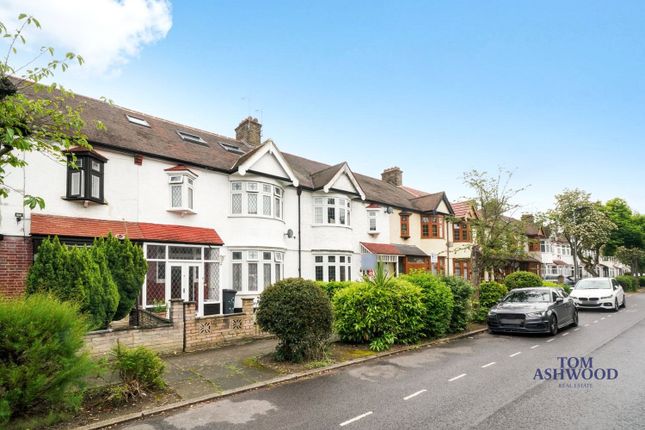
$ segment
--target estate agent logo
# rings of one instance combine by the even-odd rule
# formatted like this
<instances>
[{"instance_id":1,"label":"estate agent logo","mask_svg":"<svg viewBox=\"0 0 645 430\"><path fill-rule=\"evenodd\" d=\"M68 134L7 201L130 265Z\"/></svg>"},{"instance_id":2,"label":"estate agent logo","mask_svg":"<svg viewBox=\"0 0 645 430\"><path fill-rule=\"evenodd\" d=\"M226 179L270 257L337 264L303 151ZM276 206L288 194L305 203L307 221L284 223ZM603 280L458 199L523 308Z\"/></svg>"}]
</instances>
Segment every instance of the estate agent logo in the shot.
<instances>
[{"instance_id":1,"label":"estate agent logo","mask_svg":"<svg viewBox=\"0 0 645 430\"><path fill-rule=\"evenodd\" d=\"M591 381L614 380L618 378L618 370L615 368L594 368L593 357L557 357L559 367L547 368L537 368L533 378L535 380L543 380L564 381L559 384L559 388L592 388Z\"/></svg>"}]
</instances>

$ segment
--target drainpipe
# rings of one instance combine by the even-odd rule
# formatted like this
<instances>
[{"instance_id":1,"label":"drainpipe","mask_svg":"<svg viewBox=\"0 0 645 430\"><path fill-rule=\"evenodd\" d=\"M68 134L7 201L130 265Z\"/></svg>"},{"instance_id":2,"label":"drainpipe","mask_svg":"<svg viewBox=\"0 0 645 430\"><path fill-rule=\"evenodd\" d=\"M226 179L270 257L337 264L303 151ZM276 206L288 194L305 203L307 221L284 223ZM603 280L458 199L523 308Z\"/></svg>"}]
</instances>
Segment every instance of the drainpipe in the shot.
<instances>
[{"instance_id":1,"label":"drainpipe","mask_svg":"<svg viewBox=\"0 0 645 430\"><path fill-rule=\"evenodd\" d=\"M182 308L183 328L183 346L182 351L186 353L186 347L187 343L186 336L186 302L182 301Z\"/></svg>"},{"instance_id":2,"label":"drainpipe","mask_svg":"<svg viewBox=\"0 0 645 430\"><path fill-rule=\"evenodd\" d=\"M448 225L448 221L446 217L444 217L445 226L446 246L446 265L444 269L444 275L449 277L450 273L450 248L449 233L450 233Z\"/></svg>"},{"instance_id":3,"label":"drainpipe","mask_svg":"<svg viewBox=\"0 0 645 430\"><path fill-rule=\"evenodd\" d=\"M302 188L298 186L297 190L298 202L298 231L297 235L298 245L298 277L302 279L302 269L301 265L302 259L302 251L301 244L302 246L301 235L301 198Z\"/></svg>"}]
</instances>

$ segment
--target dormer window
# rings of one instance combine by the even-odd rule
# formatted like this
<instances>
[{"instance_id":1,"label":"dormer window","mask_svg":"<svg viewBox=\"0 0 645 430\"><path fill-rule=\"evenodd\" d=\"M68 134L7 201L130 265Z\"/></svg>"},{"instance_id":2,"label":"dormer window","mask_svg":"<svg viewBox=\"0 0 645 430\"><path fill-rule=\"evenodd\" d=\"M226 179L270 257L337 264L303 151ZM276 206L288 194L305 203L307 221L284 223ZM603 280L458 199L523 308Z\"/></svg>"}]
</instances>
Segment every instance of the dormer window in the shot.
<instances>
[{"instance_id":1,"label":"dormer window","mask_svg":"<svg viewBox=\"0 0 645 430\"><path fill-rule=\"evenodd\" d=\"M168 177L170 206L168 211L181 212L182 214L191 213L195 213L194 206L194 189L195 181L197 177L194 173L187 169L181 170L177 168L167 169Z\"/></svg>"},{"instance_id":2,"label":"dormer window","mask_svg":"<svg viewBox=\"0 0 645 430\"><path fill-rule=\"evenodd\" d=\"M75 167L69 164L73 162L73 155L69 154L68 159L66 199L73 200L92 201L98 203L104 203L104 166L107 161L107 159L94 151L88 150L80 150L76 151L72 150L75 156Z\"/></svg>"}]
</instances>

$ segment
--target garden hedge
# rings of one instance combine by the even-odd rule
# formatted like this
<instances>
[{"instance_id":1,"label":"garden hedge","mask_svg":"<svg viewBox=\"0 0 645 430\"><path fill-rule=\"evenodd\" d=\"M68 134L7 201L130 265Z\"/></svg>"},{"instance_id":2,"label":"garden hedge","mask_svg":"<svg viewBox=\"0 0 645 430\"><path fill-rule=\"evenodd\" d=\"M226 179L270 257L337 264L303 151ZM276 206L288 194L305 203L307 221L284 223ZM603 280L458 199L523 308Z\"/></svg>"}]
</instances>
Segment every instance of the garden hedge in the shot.
<instances>
[{"instance_id":1,"label":"garden hedge","mask_svg":"<svg viewBox=\"0 0 645 430\"><path fill-rule=\"evenodd\" d=\"M508 291L507 287L503 284L493 281L485 281L480 283L479 305L476 319L481 322L486 321L488 313L491 307L498 303L507 293Z\"/></svg>"},{"instance_id":2,"label":"garden hedge","mask_svg":"<svg viewBox=\"0 0 645 430\"><path fill-rule=\"evenodd\" d=\"M534 273L525 271L518 271L510 274L505 277L503 282L509 291L516 288L522 288L537 287L541 286L543 282L542 278L538 275Z\"/></svg>"},{"instance_id":3,"label":"garden hedge","mask_svg":"<svg viewBox=\"0 0 645 430\"><path fill-rule=\"evenodd\" d=\"M453 333L465 330L472 317L472 300L474 289L472 285L467 281L460 277L452 276L447 276L442 278L443 281L451 290L453 297L454 304L449 328L449 332Z\"/></svg>"},{"instance_id":4,"label":"garden hedge","mask_svg":"<svg viewBox=\"0 0 645 430\"><path fill-rule=\"evenodd\" d=\"M403 276L400 278L420 287L423 293L423 302L425 306L424 325L424 333L431 338L444 336L449 331L454 305L453 295L451 290L441 278L425 271L417 271Z\"/></svg>"}]
</instances>

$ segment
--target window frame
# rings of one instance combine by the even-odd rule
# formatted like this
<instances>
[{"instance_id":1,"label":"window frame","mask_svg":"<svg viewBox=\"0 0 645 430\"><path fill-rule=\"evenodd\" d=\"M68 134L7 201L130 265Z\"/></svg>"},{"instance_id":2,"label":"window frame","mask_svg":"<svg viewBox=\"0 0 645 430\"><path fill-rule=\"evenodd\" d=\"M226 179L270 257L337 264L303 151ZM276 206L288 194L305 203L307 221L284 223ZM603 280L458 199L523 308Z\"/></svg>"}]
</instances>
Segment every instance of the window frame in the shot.
<instances>
[{"instance_id":1,"label":"window frame","mask_svg":"<svg viewBox=\"0 0 645 430\"><path fill-rule=\"evenodd\" d=\"M229 215L233 217L254 217L284 221L284 189L280 186L272 183L253 180L235 180L230 182L229 199ZM233 196L240 196L239 212L234 211ZM255 200L255 212L249 212L249 203L252 195ZM268 214L266 213L268 208Z\"/></svg>"},{"instance_id":2,"label":"window frame","mask_svg":"<svg viewBox=\"0 0 645 430\"><path fill-rule=\"evenodd\" d=\"M282 279L284 272L284 256L285 250L271 249L231 249L231 277L230 282L231 288L244 295L259 295L266 287ZM235 265L239 265L239 290L233 281L235 281L233 274ZM265 266L270 264L270 278L268 284L265 278ZM253 266L256 268L254 273L248 269ZM266 254L270 254L268 259ZM254 289L249 288L253 285Z\"/></svg>"},{"instance_id":3,"label":"window frame","mask_svg":"<svg viewBox=\"0 0 645 430\"><path fill-rule=\"evenodd\" d=\"M313 258L314 274L313 279L326 282L337 281L341 282L346 281L352 281L352 253L348 252L346 253L314 253ZM333 272L333 279L331 279L331 275Z\"/></svg>"},{"instance_id":4,"label":"window frame","mask_svg":"<svg viewBox=\"0 0 645 430\"><path fill-rule=\"evenodd\" d=\"M472 242L472 233L470 223L463 221L453 223L453 242ZM464 239L464 232L466 237Z\"/></svg>"},{"instance_id":5,"label":"window frame","mask_svg":"<svg viewBox=\"0 0 645 430\"><path fill-rule=\"evenodd\" d=\"M187 171L177 171L167 172L168 176L169 207L167 211L187 213L196 213L195 204L195 184L197 176L186 170ZM173 188L180 188L180 205L176 206L173 205ZM175 179L178 177L182 178L179 180Z\"/></svg>"},{"instance_id":6,"label":"window frame","mask_svg":"<svg viewBox=\"0 0 645 430\"><path fill-rule=\"evenodd\" d=\"M401 212L399 215L400 215L400 236L401 238L406 239L410 238L410 213Z\"/></svg>"},{"instance_id":7,"label":"window frame","mask_svg":"<svg viewBox=\"0 0 645 430\"><path fill-rule=\"evenodd\" d=\"M327 226L351 228L351 209L352 201L349 197L342 195L313 195L313 215L312 224L315 226ZM333 222L329 221L333 218Z\"/></svg>"},{"instance_id":8,"label":"window frame","mask_svg":"<svg viewBox=\"0 0 645 430\"><path fill-rule=\"evenodd\" d=\"M375 209L369 209L367 210L368 220L368 233L370 234L374 234L379 233L378 217L378 213L379 211ZM374 229L372 229L372 220L374 224Z\"/></svg>"},{"instance_id":9,"label":"window frame","mask_svg":"<svg viewBox=\"0 0 645 430\"><path fill-rule=\"evenodd\" d=\"M67 155L66 194L66 200L90 201L101 204L105 204L105 163L108 161L95 156L90 153L75 156L71 154ZM79 175L79 193L72 193L72 177L77 174ZM95 197L92 193L93 178L98 178L99 182L99 196ZM93 169L92 163L96 163L99 166L98 170ZM70 165L74 160L76 167Z\"/></svg>"}]
</instances>

